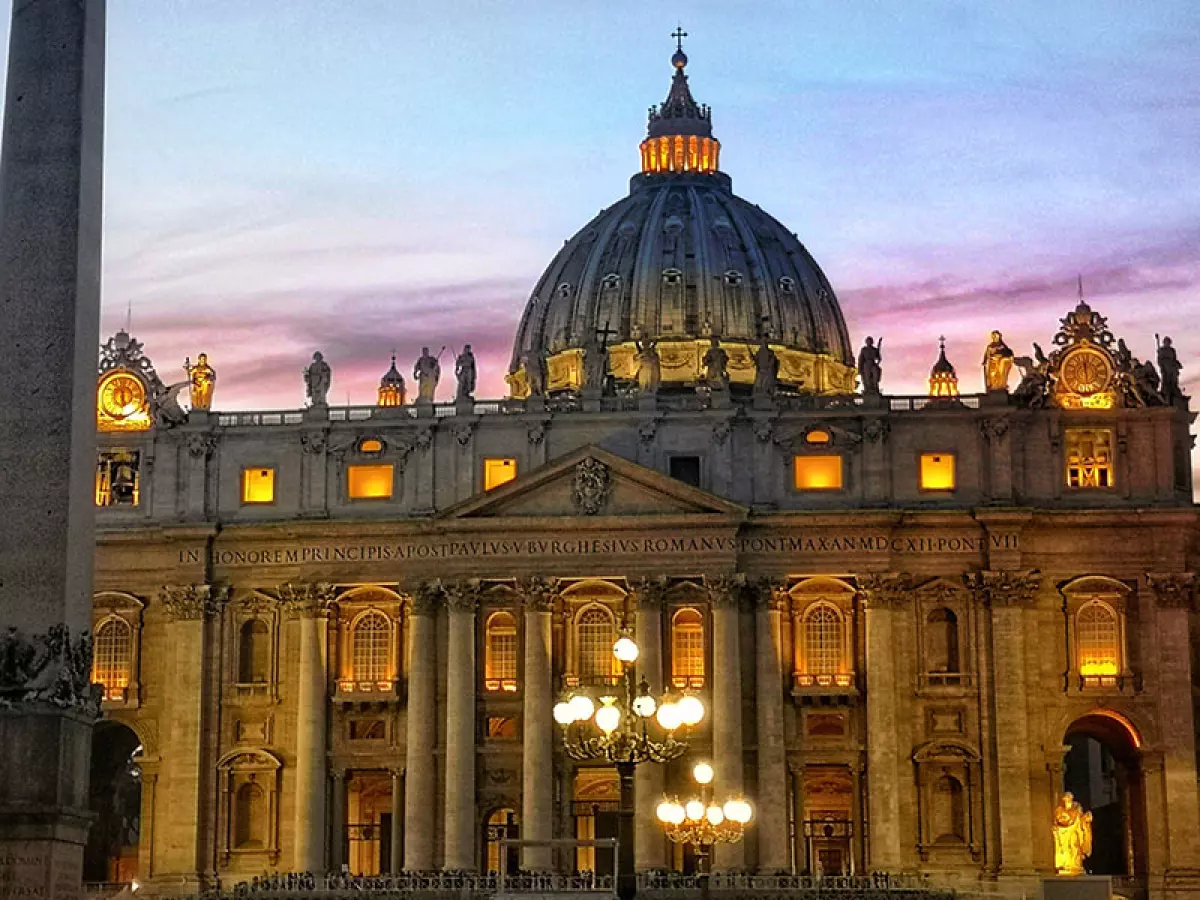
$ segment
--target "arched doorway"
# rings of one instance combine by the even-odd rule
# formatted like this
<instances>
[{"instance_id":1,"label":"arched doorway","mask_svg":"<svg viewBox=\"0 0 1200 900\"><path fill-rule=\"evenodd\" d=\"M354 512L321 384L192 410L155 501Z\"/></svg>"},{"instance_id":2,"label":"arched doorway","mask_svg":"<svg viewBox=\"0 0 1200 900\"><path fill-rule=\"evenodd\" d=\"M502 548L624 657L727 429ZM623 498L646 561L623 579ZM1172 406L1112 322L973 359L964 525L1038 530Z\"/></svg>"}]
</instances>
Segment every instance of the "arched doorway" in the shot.
<instances>
[{"instance_id":1,"label":"arched doorway","mask_svg":"<svg viewBox=\"0 0 1200 900\"><path fill-rule=\"evenodd\" d=\"M1144 779L1140 757L1140 737L1129 721L1114 713L1094 712L1080 718L1068 727L1064 741L1067 748L1063 766L1062 790L1071 792L1083 807L1092 813L1093 843L1092 854L1085 862L1086 872L1099 875L1136 876L1146 873L1146 820Z\"/></svg>"},{"instance_id":2,"label":"arched doorway","mask_svg":"<svg viewBox=\"0 0 1200 900\"><path fill-rule=\"evenodd\" d=\"M484 828L485 864L485 871L511 875L518 873L520 866L520 855L516 846L505 846L502 856L502 841L513 841L519 839L520 831L516 811L510 808L500 808L493 811L486 819Z\"/></svg>"},{"instance_id":3,"label":"arched doorway","mask_svg":"<svg viewBox=\"0 0 1200 900\"><path fill-rule=\"evenodd\" d=\"M142 749L140 740L131 728L114 721L101 721L95 728L91 755L89 808L96 817L90 830L84 853L84 881L91 883L131 883L136 879L141 807L141 774L137 761Z\"/></svg>"}]
</instances>

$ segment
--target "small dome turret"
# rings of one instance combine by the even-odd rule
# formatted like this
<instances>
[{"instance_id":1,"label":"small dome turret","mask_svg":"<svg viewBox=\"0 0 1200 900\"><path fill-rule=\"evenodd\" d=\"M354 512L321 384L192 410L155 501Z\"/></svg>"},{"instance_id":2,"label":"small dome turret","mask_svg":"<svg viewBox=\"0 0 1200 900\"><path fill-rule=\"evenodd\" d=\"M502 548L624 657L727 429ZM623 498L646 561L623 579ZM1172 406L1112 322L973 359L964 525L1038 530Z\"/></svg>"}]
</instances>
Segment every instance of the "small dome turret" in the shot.
<instances>
[{"instance_id":1,"label":"small dome turret","mask_svg":"<svg viewBox=\"0 0 1200 900\"><path fill-rule=\"evenodd\" d=\"M958 382L955 368L946 356L944 337L939 337L939 356L931 370L929 381L929 396L933 398L946 399L955 398L959 396Z\"/></svg>"},{"instance_id":2,"label":"small dome turret","mask_svg":"<svg viewBox=\"0 0 1200 900\"><path fill-rule=\"evenodd\" d=\"M377 405L381 407L396 407L404 405L406 397L405 380L396 367L396 357L394 352L391 358L391 366L381 379L378 391Z\"/></svg>"}]
</instances>

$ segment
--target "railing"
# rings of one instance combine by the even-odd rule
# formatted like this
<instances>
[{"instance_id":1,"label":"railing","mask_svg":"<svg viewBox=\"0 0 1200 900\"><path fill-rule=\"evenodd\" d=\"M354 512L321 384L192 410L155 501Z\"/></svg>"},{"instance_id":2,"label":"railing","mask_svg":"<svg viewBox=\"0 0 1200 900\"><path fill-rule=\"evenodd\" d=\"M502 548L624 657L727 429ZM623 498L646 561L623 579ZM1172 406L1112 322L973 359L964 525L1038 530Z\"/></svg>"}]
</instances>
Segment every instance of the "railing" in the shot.
<instances>
[{"instance_id":1,"label":"railing","mask_svg":"<svg viewBox=\"0 0 1200 900\"><path fill-rule=\"evenodd\" d=\"M521 873L509 875L459 872L431 872L370 876L315 876L310 873L292 873L268 876L237 884L232 890L211 889L200 895L207 900L250 897L260 900L293 900L300 897L361 898L365 894L457 899L536 894L543 896L562 894L615 895L615 881L613 877L588 872L572 874L544 873Z\"/></svg>"},{"instance_id":2,"label":"railing","mask_svg":"<svg viewBox=\"0 0 1200 900\"><path fill-rule=\"evenodd\" d=\"M658 900L685 900L699 896L705 889L710 896L769 898L791 898L802 897L827 900L882 900L889 897L937 900L952 900L955 892L935 887L924 875L890 875L882 873L866 876L820 876L779 874L775 875L719 873L708 876L707 887L703 884L705 876L687 876L674 873L653 874L643 873L638 876L638 896Z\"/></svg>"}]
</instances>

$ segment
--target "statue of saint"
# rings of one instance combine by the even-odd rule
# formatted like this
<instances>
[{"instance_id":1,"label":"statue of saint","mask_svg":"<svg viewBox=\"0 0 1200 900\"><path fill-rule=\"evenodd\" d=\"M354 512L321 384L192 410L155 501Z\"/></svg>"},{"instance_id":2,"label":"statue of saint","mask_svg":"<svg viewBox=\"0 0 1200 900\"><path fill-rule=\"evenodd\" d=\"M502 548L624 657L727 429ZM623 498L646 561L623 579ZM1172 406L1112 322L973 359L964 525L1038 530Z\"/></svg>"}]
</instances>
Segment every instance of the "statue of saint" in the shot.
<instances>
[{"instance_id":1,"label":"statue of saint","mask_svg":"<svg viewBox=\"0 0 1200 900\"><path fill-rule=\"evenodd\" d=\"M457 392L456 399L465 400L473 399L477 378L476 361L469 344L465 344L461 354L456 357L455 366L455 372L457 380Z\"/></svg>"},{"instance_id":2,"label":"statue of saint","mask_svg":"<svg viewBox=\"0 0 1200 900\"><path fill-rule=\"evenodd\" d=\"M1055 864L1058 875L1074 876L1084 874L1083 860L1092 853L1092 813L1084 811L1080 805L1075 801L1072 793L1068 792L1062 795L1053 815L1053 830L1055 846Z\"/></svg>"},{"instance_id":3,"label":"statue of saint","mask_svg":"<svg viewBox=\"0 0 1200 900\"><path fill-rule=\"evenodd\" d=\"M542 350L533 350L526 354L523 360L529 387L529 396L545 397L548 387L548 367L546 353Z\"/></svg>"},{"instance_id":4,"label":"statue of saint","mask_svg":"<svg viewBox=\"0 0 1200 900\"><path fill-rule=\"evenodd\" d=\"M607 352L606 341L592 337L586 344L584 348L583 373L583 388L599 392L603 391L608 372L607 367Z\"/></svg>"},{"instance_id":5,"label":"statue of saint","mask_svg":"<svg viewBox=\"0 0 1200 900\"><path fill-rule=\"evenodd\" d=\"M710 337L710 346L706 351L702 361L705 371L705 381L711 389L724 389L728 388L729 378L727 369L728 359L728 352L721 347L718 337L714 335Z\"/></svg>"},{"instance_id":6,"label":"statue of saint","mask_svg":"<svg viewBox=\"0 0 1200 900\"><path fill-rule=\"evenodd\" d=\"M1000 331L991 331L991 341L987 346L982 362L984 373L985 388L989 391L1007 391L1009 376L1013 365L1014 353L1004 341Z\"/></svg>"},{"instance_id":7,"label":"statue of saint","mask_svg":"<svg viewBox=\"0 0 1200 900\"><path fill-rule=\"evenodd\" d=\"M773 396L777 388L779 361L774 351L770 347L766 336L764 333L754 357L755 367L755 379L753 391L756 396L765 397Z\"/></svg>"},{"instance_id":8,"label":"statue of saint","mask_svg":"<svg viewBox=\"0 0 1200 900\"><path fill-rule=\"evenodd\" d=\"M428 347L422 347L421 355L414 364L413 377L418 386L417 403L430 404L434 402L436 390L441 371L438 359L430 354Z\"/></svg>"},{"instance_id":9,"label":"statue of saint","mask_svg":"<svg viewBox=\"0 0 1200 900\"><path fill-rule=\"evenodd\" d=\"M320 351L315 351L311 363L304 369L304 375L306 394L310 401L310 405L314 407L326 406L328 393L331 385L331 369Z\"/></svg>"},{"instance_id":10,"label":"statue of saint","mask_svg":"<svg viewBox=\"0 0 1200 900\"><path fill-rule=\"evenodd\" d=\"M185 358L184 369L190 382L191 404L193 410L206 411L211 408L211 401L216 378L216 372L208 363L207 353L199 353L195 365L191 364L190 358Z\"/></svg>"},{"instance_id":11,"label":"statue of saint","mask_svg":"<svg viewBox=\"0 0 1200 900\"><path fill-rule=\"evenodd\" d=\"M637 352L636 357L639 364L638 369L638 387L641 392L647 394L654 394L658 391L661 381L661 366L656 341L648 339L644 341L639 339L635 343Z\"/></svg>"},{"instance_id":12,"label":"statue of saint","mask_svg":"<svg viewBox=\"0 0 1200 900\"><path fill-rule=\"evenodd\" d=\"M1167 404L1172 404L1183 397L1179 382L1179 378L1182 367L1172 343L1172 339L1168 336L1163 338L1158 344L1157 355L1158 367L1161 374L1162 394Z\"/></svg>"},{"instance_id":13,"label":"statue of saint","mask_svg":"<svg viewBox=\"0 0 1200 900\"><path fill-rule=\"evenodd\" d=\"M867 336L858 356L858 369L864 395L880 395L882 338L876 343L872 336Z\"/></svg>"}]
</instances>

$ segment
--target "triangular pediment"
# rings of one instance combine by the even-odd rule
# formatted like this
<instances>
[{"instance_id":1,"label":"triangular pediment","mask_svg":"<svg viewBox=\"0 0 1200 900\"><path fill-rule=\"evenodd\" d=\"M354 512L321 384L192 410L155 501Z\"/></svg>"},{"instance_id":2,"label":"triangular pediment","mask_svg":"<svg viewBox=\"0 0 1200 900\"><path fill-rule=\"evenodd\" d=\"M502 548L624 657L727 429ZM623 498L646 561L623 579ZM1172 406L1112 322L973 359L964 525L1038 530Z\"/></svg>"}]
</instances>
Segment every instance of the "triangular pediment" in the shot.
<instances>
[{"instance_id":1,"label":"triangular pediment","mask_svg":"<svg viewBox=\"0 0 1200 900\"><path fill-rule=\"evenodd\" d=\"M744 507L622 458L592 444L565 455L496 489L473 497L444 511L439 518L452 519L504 517L657 516L705 514L740 519L747 513Z\"/></svg>"}]
</instances>

